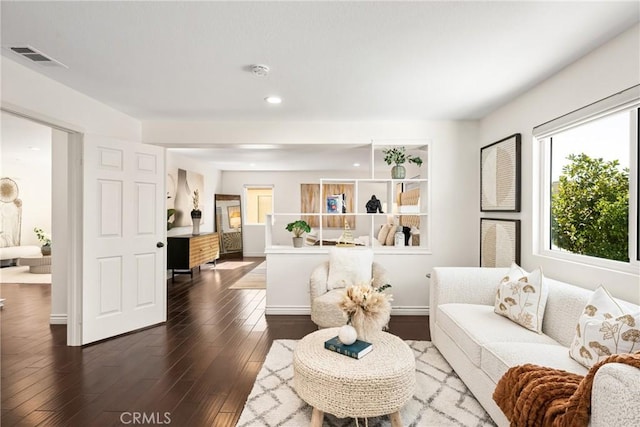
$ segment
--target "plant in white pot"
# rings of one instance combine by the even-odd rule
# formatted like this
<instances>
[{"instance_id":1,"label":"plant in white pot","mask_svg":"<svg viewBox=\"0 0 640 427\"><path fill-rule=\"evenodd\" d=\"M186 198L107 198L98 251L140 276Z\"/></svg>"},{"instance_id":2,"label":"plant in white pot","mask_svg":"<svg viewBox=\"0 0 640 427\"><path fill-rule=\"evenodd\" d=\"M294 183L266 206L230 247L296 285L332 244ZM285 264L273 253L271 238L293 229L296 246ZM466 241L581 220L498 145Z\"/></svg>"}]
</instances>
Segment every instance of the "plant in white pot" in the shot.
<instances>
[{"instance_id":1,"label":"plant in white pot","mask_svg":"<svg viewBox=\"0 0 640 427\"><path fill-rule=\"evenodd\" d=\"M395 164L391 171L392 179L404 179L406 175L406 170L403 164L406 163L413 163L420 167L423 162L420 157L411 155L406 153L406 148L402 146L400 147L395 147L383 150L384 160L388 165Z\"/></svg>"},{"instance_id":2,"label":"plant in white pot","mask_svg":"<svg viewBox=\"0 0 640 427\"><path fill-rule=\"evenodd\" d=\"M303 220L297 220L286 225L286 230L291 232L294 234L293 241L293 246L298 248L303 246L303 240L302 236L305 232L307 233L311 231L311 227Z\"/></svg>"},{"instance_id":3,"label":"plant in white pot","mask_svg":"<svg viewBox=\"0 0 640 427\"><path fill-rule=\"evenodd\" d=\"M191 215L193 227L192 235L200 235L199 228L202 216L202 212L199 208L199 189L194 190L192 199L193 203L193 208L191 212Z\"/></svg>"}]
</instances>

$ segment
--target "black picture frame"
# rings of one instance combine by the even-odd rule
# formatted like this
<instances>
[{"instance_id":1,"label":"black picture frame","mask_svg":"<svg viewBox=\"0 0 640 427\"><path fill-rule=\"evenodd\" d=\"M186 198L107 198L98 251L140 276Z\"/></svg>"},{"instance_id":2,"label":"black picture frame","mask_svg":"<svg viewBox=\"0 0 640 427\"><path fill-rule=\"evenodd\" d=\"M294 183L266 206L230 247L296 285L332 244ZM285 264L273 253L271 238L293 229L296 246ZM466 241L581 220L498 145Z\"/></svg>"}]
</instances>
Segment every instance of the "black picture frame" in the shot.
<instances>
[{"instance_id":1,"label":"black picture frame","mask_svg":"<svg viewBox=\"0 0 640 427\"><path fill-rule=\"evenodd\" d=\"M521 208L521 134L517 133L481 148L480 163L480 212L520 212Z\"/></svg>"},{"instance_id":2,"label":"black picture frame","mask_svg":"<svg viewBox=\"0 0 640 427\"><path fill-rule=\"evenodd\" d=\"M487 218L480 218L480 267L509 267L513 261L520 266L521 248L521 222L517 219Z\"/></svg>"}]
</instances>

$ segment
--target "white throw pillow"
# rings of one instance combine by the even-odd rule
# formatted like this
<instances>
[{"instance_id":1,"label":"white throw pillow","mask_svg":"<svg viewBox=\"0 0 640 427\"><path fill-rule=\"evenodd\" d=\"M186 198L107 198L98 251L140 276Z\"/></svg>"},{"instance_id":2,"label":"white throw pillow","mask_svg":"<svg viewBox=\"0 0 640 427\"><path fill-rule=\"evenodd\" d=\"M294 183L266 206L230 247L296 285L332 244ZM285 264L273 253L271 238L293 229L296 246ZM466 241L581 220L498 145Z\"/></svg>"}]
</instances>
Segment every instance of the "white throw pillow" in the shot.
<instances>
[{"instance_id":1,"label":"white throw pillow","mask_svg":"<svg viewBox=\"0 0 640 427\"><path fill-rule=\"evenodd\" d=\"M391 226L390 224L385 224L381 226L381 227L378 234L377 239L381 245L385 245L386 240Z\"/></svg>"},{"instance_id":2,"label":"white throw pillow","mask_svg":"<svg viewBox=\"0 0 640 427\"><path fill-rule=\"evenodd\" d=\"M368 284L371 280L373 256L373 251L369 249L359 248L348 248L332 247L329 252L329 272L327 286L329 290L340 288L344 288L356 284Z\"/></svg>"},{"instance_id":3,"label":"white throw pillow","mask_svg":"<svg viewBox=\"0 0 640 427\"><path fill-rule=\"evenodd\" d=\"M540 334L542 333L542 325L545 307L548 296L548 288L540 267L529 274L514 263L511 267L507 275L501 280L497 291L494 309L496 313L504 316L524 327Z\"/></svg>"},{"instance_id":4,"label":"white throw pillow","mask_svg":"<svg viewBox=\"0 0 640 427\"><path fill-rule=\"evenodd\" d=\"M640 350L640 312L633 312L617 303L604 287L600 286L592 295L586 305L583 313L579 317L575 336L569 351L571 357L589 369L596 363L612 354L629 353Z\"/></svg>"}]
</instances>

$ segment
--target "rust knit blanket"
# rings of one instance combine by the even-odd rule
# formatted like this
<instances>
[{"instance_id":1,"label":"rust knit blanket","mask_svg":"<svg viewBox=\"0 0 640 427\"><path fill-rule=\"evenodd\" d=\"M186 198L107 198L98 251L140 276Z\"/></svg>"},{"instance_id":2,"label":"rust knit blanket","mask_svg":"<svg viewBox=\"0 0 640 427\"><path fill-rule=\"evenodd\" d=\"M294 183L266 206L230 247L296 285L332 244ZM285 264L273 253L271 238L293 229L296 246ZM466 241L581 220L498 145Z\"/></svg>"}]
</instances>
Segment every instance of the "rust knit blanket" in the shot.
<instances>
[{"instance_id":1,"label":"rust knit blanket","mask_svg":"<svg viewBox=\"0 0 640 427\"><path fill-rule=\"evenodd\" d=\"M535 426L540 427L580 427L588 425L591 409L591 393L593 380L597 371L603 364L616 362L627 364L640 369L640 352L632 354L619 354L610 356L593 366L585 376L567 372L562 370L528 364L510 368L499 381L493 394L493 398L502 410L513 427Z\"/></svg>"}]
</instances>

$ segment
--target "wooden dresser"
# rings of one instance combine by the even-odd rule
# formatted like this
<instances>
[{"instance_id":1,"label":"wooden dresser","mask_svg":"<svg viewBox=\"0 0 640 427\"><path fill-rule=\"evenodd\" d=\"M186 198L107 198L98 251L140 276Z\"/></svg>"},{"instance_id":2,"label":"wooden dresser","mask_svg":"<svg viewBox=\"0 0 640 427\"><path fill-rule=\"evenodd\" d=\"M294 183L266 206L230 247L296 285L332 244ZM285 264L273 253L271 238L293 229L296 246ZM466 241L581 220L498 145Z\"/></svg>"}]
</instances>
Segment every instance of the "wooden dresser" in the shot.
<instances>
[{"instance_id":1,"label":"wooden dresser","mask_svg":"<svg viewBox=\"0 0 640 427\"><path fill-rule=\"evenodd\" d=\"M198 235L189 234L185 235L169 236L167 239L168 244L167 249L167 268L172 270L172 279L176 273L187 272L193 276L193 269L205 263L217 260L220 254L218 234L209 232Z\"/></svg>"}]
</instances>

